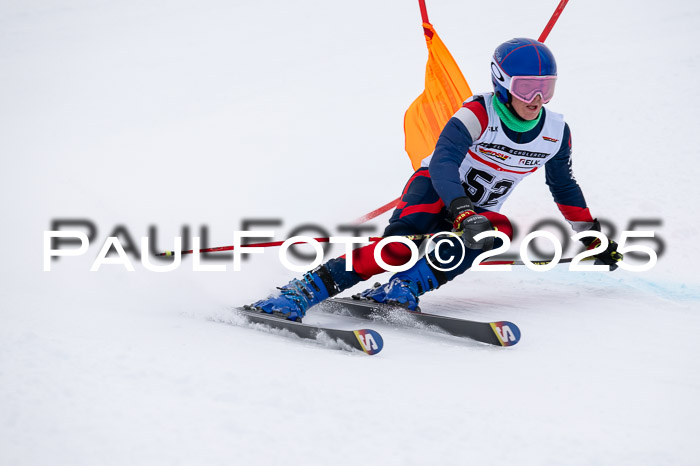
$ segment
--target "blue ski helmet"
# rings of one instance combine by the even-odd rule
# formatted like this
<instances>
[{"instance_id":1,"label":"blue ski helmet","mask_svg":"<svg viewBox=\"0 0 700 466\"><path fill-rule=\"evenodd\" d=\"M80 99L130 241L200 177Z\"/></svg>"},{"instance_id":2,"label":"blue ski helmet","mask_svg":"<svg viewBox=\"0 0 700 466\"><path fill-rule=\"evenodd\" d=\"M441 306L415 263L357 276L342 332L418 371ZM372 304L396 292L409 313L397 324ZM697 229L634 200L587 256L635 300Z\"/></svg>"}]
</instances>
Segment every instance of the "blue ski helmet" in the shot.
<instances>
[{"instance_id":1,"label":"blue ski helmet","mask_svg":"<svg viewBox=\"0 0 700 466\"><path fill-rule=\"evenodd\" d=\"M544 43L529 38L516 38L503 43L496 48L491 63L491 71L495 94L501 103L506 104L510 102L510 78L517 76L557 76L557 67L555 59L552 53Z\"/></svg>"}]
</instances>

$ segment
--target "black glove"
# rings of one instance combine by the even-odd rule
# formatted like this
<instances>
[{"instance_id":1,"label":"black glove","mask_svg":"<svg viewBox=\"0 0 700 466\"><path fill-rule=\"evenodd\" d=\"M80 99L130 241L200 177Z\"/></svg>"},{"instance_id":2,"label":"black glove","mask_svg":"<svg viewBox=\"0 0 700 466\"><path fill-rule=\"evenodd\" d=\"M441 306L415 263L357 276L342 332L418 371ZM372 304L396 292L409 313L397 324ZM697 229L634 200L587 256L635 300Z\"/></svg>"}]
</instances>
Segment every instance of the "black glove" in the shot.
<instances>
[{"instance_id":1,"label":"black glove","mask_svg":"<svg viewBox=\"0 0 700 466\"><path fill-rule=\"evenodd\" d=\"M605 251L594 256L596 265L606 265L610 266L610 271L615 271L618 267L618 263L623 259L623 255L617 251L618 245L615 241L609 240L609 243ZM600 241L598 238L590 237L585 237L580 240L586 247L589 250L594 249L600 245ZM593 225L589 230L601 232L601 229L599 221L595 218Z\"/></svg>"},{"instance_id":2,"label":"black glove","mask_svg":"<svg viewBox=\"0 0 700 466\"><path fill-rule=\"evenodd\" d=\"M467 248L472 249L482 249L485 251L492 250L494 243L494 236L485 238L477 242L473 238L480 233L493 230L491 223L487 218L475 212L471 200L467 197L461 197L453 200L449 207L448 212L453 222L453 231L457 232L462 231L462 239Z\"/></svg>"}]
</instances>

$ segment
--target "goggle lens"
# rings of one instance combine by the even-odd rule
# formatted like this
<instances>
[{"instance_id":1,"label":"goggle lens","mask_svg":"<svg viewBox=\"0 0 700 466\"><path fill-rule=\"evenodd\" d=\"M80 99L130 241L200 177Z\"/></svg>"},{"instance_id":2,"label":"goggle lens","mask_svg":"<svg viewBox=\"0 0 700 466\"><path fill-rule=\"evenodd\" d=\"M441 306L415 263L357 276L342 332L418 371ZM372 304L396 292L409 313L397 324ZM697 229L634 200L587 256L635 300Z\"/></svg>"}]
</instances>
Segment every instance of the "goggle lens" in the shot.
<instances>
[{"instance_id":1,"label":"goggle lens","mask_svg":"<svg viewBox=\"0 0 700 466\"><path fill-rule=\"evenodd\" d=\"M548 103L552 98L554 93L557 76L514 76L511 81L510 91L513 96L527 103L531 103L539 93L544 103Z\"/></svg>"}]
</instances>

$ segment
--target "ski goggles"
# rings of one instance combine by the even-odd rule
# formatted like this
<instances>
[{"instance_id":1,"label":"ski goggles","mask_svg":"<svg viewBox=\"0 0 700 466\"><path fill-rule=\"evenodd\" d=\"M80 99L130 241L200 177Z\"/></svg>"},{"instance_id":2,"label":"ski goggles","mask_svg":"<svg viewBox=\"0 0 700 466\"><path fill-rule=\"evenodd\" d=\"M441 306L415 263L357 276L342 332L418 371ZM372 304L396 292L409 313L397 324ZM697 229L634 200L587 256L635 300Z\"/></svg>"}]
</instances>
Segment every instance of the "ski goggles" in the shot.
<instances>
[{"instance_id":1,"label":"ski goggles","mask_svg":"<svg viewBox=\"0 0 700 466\"><path fill-rule=\"evenodd\" d=\"M494 59L491 64L492 75L498 83L510 92L516 98L529 104L535 99L538 94L542 97L543 103L547 103L553 98L557 76L516 76L512 77L505 73Z\"/></svg>"},{"instance_id":2,"label":"ski goggles","mask_svg":"<svg viewBox=\"0 0 700 466\"><path fill-rule=\"evenodd\" d=\"M547 103L553 98L557 76L516 76L511 78L510 91L513 96L526 103L532 103L538 94L541 96L543 103Z\"/></svg>"}]
</instances>

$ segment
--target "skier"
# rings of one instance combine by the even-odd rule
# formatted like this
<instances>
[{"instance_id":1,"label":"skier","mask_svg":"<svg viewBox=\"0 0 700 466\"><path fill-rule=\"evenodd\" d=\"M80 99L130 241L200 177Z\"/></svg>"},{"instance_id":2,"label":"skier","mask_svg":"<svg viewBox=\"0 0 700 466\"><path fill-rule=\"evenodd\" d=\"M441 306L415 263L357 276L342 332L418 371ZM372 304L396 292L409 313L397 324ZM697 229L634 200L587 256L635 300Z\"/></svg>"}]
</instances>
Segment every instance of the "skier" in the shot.
<instances>
[{"instance_id":1,"label":"skier","mask_svg":"<svg viewBox=\"0 0 700 466\"><path fill-rule=\"evenodd\" d=\"M408 270L394 274L386 284L366 290L361 297L383 303L398 304L417 311L419 296L441 286L467 270L479 254L501 244L501 239L491 237L477 241L473 238L480 233L497 229L512 238L512 227L508 218L497 212L519 182L537 169L544 167L548 186L562 214L576 232L601 229L599 222L592 217L571 169L571 132L562 115L547 110L542 106L552 99L557 78L557 68L554 56L545 44L531 39L517 38L497 46L491 61L491 72L494 92L474 96L466 101L445 126L440 135L434 151L408 181L383 236L406 236L450 230L461 233L461 239L449 238L449 246L439 249L441 264L431 251ZM280 293L245 307L300 322L310 307L385 270L374 260L375 243L352 251L352 271L346 271L346 256L331 260L280 288ZM394 241L383 248L381 257L388 265L403 265L411 258L411 252L406 245ZM617 243L610 241L605 251L595 256L597 264L606 264L614 271L622 257L617 251ZM581 241L590 249L599 245L599 240L589 237Z\"/></svg>"}]
</instances>

